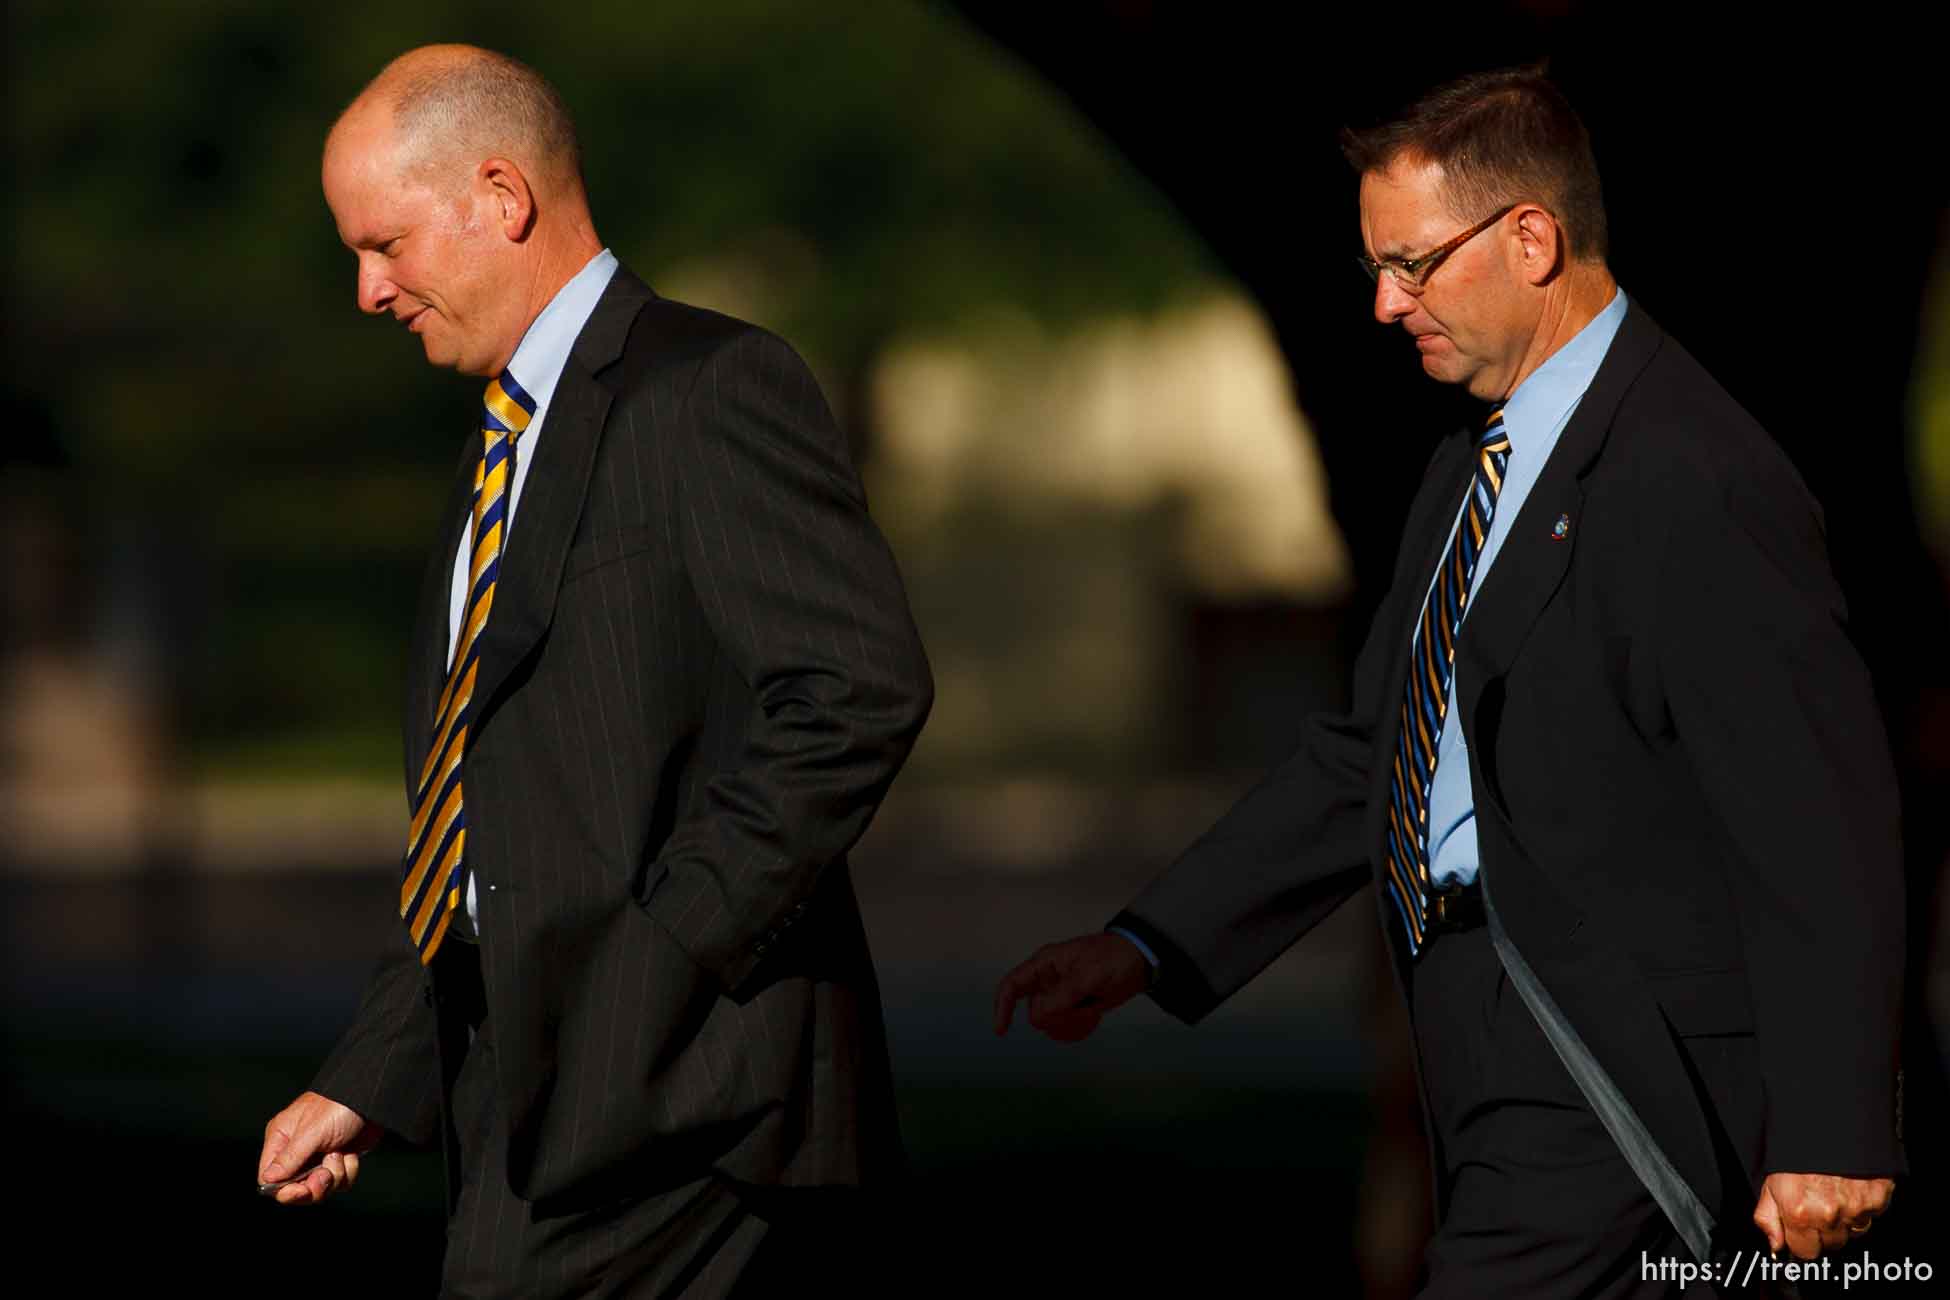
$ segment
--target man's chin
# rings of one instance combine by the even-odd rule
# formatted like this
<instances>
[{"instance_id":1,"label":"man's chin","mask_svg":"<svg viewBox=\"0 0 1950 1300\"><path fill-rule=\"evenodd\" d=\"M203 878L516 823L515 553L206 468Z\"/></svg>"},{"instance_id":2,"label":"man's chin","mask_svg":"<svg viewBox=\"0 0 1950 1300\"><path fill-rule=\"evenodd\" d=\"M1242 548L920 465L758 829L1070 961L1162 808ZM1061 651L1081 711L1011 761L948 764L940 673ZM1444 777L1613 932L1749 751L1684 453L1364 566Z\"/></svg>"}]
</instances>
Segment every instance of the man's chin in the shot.
<instances>
[{"instance_id":1,"label":"man's chin","mask_svg":"<svg viewBox=\"0 0 1950 1300\"><path fill-rule=\"evenodd\" d=\"M1449 384L1457 383L1464 377L1455 357L1424 353L1420 359L1425 374L1436 381Z\"/></svg>"},{"instance_id":2,"label":"man's chin","mask_svg":"<svg viewBox=\"0 0 1950 1300\"><path fill-rule=\"evenodd\" d=\"M1448 385L1461 385L1468 387L1475 383L1482 372L1480 368L1472 367L1462 358L1453 354L1444 356L1424 354L1421 359L1425 374L1436 381Z\"/></svg>"},{"instance_id":3,"label":"man's chin","mask_svg":"<svg viewBox=\"0 0 1950 1300\"><path fill-rule=\"evenodd\" d=\"M463 373L470 373L462 363L457 353L450 348L439 344L431 337L423 335L422 339L424 355L428 364L436 367L454 369Z\"/></svg>"},{"instance_id":4,"label":"man's chin","mask_svg":"<svg viewBox=\"0 0 1950 1300\"><path fill-rule=\"evenodd\" d=\"M438 368L450 369L460 374L480 378L490 378L499 373L498 368L476 356L464 357L455 349L438 345L430 338L422 336L423 350L427 363Z\"/></svg>"}]
</instances>

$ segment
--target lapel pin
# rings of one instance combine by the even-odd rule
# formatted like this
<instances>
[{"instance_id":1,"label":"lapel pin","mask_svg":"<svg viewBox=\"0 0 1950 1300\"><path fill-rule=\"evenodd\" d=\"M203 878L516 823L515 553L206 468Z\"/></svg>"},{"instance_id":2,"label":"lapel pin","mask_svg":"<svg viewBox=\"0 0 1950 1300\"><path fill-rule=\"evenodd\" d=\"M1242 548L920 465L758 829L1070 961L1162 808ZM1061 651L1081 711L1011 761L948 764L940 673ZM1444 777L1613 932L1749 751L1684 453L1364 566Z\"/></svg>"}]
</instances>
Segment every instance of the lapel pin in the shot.
<instances>
[{"instance_id":1,"label":"lapel pin","mask_svg":"<svg viewBox=\"0 0 1950 1300\"><path fill-rule=\"evenodd\" d=\"M1566 539L1570 531L1571 522L1568 514L1561 514L1552 529L1551 536L1553 541L1562 541Z\"/></svg>"}]
</instances>

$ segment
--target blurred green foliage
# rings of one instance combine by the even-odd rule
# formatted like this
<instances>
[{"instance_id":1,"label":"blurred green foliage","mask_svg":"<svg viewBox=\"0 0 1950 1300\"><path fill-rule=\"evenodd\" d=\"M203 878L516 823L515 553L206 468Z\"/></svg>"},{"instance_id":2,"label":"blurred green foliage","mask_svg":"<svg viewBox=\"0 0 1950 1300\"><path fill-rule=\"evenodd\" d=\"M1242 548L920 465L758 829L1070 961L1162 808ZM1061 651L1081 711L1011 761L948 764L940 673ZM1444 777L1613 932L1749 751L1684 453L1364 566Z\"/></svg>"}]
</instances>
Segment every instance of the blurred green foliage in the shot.
<instances>
[{"instance_id":1,"label":"blurred green foliage","mask_svg":"<svg viewBox=\"0 0 1950 1300\"><path fill-rule=\"evenodd\" d=\"M1917 499L1915 504L1924 541L1934 552L1939 563L1950 568L1950 238L1946 240L1936 264L1919 331L1917 362L1910 396L1913 461L1911 480Z\"/></svg>"},{"instance_id":2,"label":"blurred green foliage","mask_svg":"<svg viewBox=\"0 0 1950 1300\"><path fill-rule=\"evenodd\" d=\"M1173 212L1063 100L948 11L925 3L460 3L293 5L220 0L149 4L27 0L9 6L7 145L15 170L6 385L65 467L50 489L168 554L156 569L197 592L176 674L182 727L198 759L229 769L305 753L299 764L389 774L407 621L473 395L471 382L427 368L411 340L354 309L352 268L317 190L318 149L336 112L392 54L431 40L468 40L517 54L557 81L579 118L599 231L645 278L748 283L750 292L708 305L747 310L808 353L846 415L880 351L902 335L949 332L991 311L1024 312L1056 328L1106 313L1153 310L1212 286L1222 274Z\"/></svg>"}]
</instances>

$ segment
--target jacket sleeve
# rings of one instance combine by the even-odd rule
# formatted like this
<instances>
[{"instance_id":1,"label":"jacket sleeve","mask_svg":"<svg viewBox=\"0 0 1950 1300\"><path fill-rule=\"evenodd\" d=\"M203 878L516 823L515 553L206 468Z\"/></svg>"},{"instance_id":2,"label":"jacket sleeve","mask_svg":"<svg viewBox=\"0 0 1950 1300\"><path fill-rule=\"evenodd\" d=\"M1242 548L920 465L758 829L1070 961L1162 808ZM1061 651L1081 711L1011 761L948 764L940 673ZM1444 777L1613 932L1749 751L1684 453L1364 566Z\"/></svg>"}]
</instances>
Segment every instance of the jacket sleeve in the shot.
<instances>
[{"instance_id":1,"label":"jacket sleeve","mask_svg":"<svg viewBox=\"0 0 1950 1300\"><path fill-rule=\"evenodd\" d=\"M1292 755L1248 793L1110 923L1142 939L1159 959L1152 995L1165 1010L1189 1022L1201 1018L1237 990L1372 878L1372 846L1365 842L1375 739L1384 720L1374 711L1400 707L1388 691L1387 671L1406 651L1406 601L1419 602L1435 560L1422 546L1452 519L1468 474L1469 437L1459 435L1436 444L1424 469L1388 595L1383 599L1353 671L1353 712L1309 718Z\"/></svg>"},{"instance_id":2,"label":"jacket sleeve","mask_svg":"<svg viewBox=\"0 0 1950 1300\"><path fill-rule=\"evenodd\" d=\"M871 519L844 441L806 365L780 339L748 328L723 342L702 361L685 410L673 429L682 560L716 643L757 697L740 758L708 780L698 813L676 826L646 876L643 906L654 920L727 990L736 990L806 905L820 873L858 840L908 753L931 707L933 683L892 554Z\"/></svg>"},{"instance_id":3,"label":"jacket sleeve","mask_svg":"<svg viewBox=\"0 0 1950 1300\"><path fill-rule=\"evenodd\" d=\"M418 1145L430 1145L438 1135L440 1081L436 1023L429 978L397 917L389 917L391 933L352 1022L312 1081L311 1089L346 1106L395 1135Z\"/></svg>"},{"instance_id":4,"label":"jacket sleeve","mask_svg":"<svg viewBox=\"0 0 1950 1300\"><path fill-rule=\"evenodd\" d=\"M1152 996L1168 1012L1188 1022L1198 1020L1240 988L1370 879L1371 868L1362 843L1368 787L1369 730L1348 717L1311 718L1296 752L1245 795L1110 923L1142 938L1159 960Z\"/></svg>"},{"instance_id":5,"label":"jacket sleeve","mask_svg":"<svg viewBox=\"0 0 1950 1300\"><path fill-rule=\"evenodd\" d=\"M1727 872L1750 982L1766 1097L1765 1169L1864 1177L1894 1175L1905 1168L1896 1110L1904 920L1898 800L1890 753L1867 672L1845 633L1845 607L1828 562L1818 508L1784 460L1757 460L1729 482L1677 474L1663 512L1667 520L1656 577L1658 663L1676 733L1732 847Z\"/></svg>"}]
</instances>

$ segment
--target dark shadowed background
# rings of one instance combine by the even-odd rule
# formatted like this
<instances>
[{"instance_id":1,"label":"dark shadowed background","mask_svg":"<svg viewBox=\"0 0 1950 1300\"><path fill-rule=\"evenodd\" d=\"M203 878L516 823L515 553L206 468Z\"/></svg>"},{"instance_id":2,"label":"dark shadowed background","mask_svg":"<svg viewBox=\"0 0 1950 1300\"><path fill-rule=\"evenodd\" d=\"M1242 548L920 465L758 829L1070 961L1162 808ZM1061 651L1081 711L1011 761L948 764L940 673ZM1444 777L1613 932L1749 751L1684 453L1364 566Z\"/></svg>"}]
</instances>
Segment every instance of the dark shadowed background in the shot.
<instances>
[{"instance_id":1,"label":"dark shadowed background","mask_svg":"<svg viewBox=\"0 0 1950 1300\"><path fill-rule=\"evenodd\" d=\"M1096 927L1286 748L1306 711L1336 705L1428 446L1466 414L1369 315L1350 176L1333 138L1450 74L1545 56L1594 132L1621 282L1777 435L1816 491L1904 780L1911 910L1907 1112L1913 1175L1868 1249L1950 1265L1933 1235L1946 1207L1943 1051L1950 1010L1942 880L1950 777L1950 286L1938 82L1927 45L1868 8L1717 32L1693 10L1541 3L1306 14L1169 3L536 4L13 3L6 7L6 435L0 447L0 883L8 1110L28 1159L26 1252L57 1243L83 1294L160 1284L208 1294L428 1293L441 1249L438 1157L382 1150L352 1193L315 1212L276 1212L250 1190L261 1125L303 1084L349 1014L378 941L404 817L397 730L407 619L475 385L425 366L411 341L354 309L352 268L317 191L318 148L336 112L389 56L428 40L471 40L516 54L556 79L580 120L599 231L658 291L768 324L806 353L853 440L874 508L900 559L939 683L935 719L856 857L856 880L879 962L914 1178L886 1247L912 1263L914 1293L1008 1292L1409 1294L1427 1221L1406 1041L1362 898L1194 1031L1141 1003L1078 1047L987 1033L993 981L1038 943Z\"/></svg>"}]
</instances>

